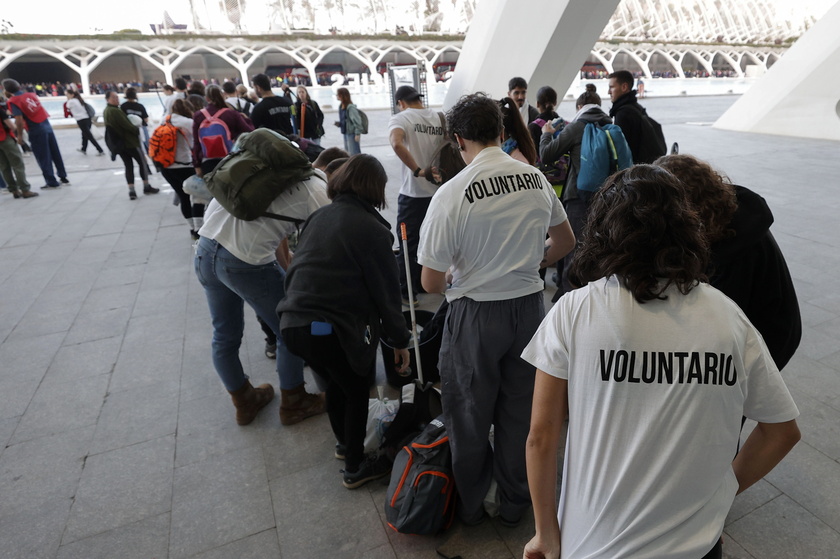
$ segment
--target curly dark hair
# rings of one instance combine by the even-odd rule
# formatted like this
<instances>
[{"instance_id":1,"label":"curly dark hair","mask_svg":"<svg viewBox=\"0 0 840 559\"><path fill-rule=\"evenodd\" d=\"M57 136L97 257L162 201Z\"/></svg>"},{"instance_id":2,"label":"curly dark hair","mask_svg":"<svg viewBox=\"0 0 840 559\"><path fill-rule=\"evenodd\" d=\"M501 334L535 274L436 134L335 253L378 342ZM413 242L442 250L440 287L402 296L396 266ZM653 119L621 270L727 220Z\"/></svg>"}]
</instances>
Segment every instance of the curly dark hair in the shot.
<instances>
[{"instance_id":1,"label":"curly dark hair","mask_svg":"<svg viewBox=\"0 0 840 559\"><path fill-rule=\"evenodd\" d=\"M502 114L498 103L482 92L462 96L446 115L447 127L454 140L455 134L465 139L483 144L487 144L499 139L502 129Z\"/></svg>"},{"instance_id":2,"label":"curly dark hair","mask_svg":"<svg viewBox=\"0 0 840 559\"><path fill-rule=\"evenodd\" d=\"M713 168L709 164L690 155L665 155L654 161L654 165L661 167L675 175L685 185L689 199L697 210L704 227L708 241L712 244L735 234L729 226L738 207L735 189L727 177Z\"/></svg>"},{"instance_id":3,"label":"curly dark hair","mask_svg":"<svg viewBox=\"0 0 840 559\"><path fill-rule=\"evenodd\" d=\"M655 299L664 299L663 292L674 283L682 294L686 294L701 281L707 281L705 271L709 256L709 248L696 211L689 201L684 187L675 176L659 167L650 165L637 165L611 176L593 198L582 236L582 241L577 250L571 272L582 284L615 275L640 303Z\"/></svg>"}]
</instances>

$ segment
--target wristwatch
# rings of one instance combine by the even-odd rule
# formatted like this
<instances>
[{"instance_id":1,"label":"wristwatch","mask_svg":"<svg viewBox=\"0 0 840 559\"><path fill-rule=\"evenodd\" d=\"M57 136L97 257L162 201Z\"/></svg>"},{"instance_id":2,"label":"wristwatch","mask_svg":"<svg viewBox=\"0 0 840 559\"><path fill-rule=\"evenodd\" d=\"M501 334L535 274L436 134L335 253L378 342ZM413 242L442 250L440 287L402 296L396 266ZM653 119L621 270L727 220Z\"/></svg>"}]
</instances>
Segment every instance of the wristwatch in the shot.
<instances>
[{"instance_id":1,"label":"wristwatch","mask_svg":"<svg viewBox=\"0 0 840 559\"><path fill-rule=\"evenodd\" d=\"M414 177L419 177L419 173L421 172L421 167L418 166L414 171L413 173Z\"/></svg>"}]
</instances>

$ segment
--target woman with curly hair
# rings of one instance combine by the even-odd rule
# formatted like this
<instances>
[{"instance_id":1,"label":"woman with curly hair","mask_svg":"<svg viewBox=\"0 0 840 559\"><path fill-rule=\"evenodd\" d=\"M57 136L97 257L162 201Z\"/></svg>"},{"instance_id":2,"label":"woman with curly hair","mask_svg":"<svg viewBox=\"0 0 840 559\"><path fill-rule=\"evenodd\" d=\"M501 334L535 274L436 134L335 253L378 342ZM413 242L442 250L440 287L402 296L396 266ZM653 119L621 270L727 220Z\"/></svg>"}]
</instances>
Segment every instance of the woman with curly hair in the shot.
<instances>
[{"instance_id":1,"label":"woman with curly hair","mask_svg":"<svg viewBox=\"0 0 840 559\"><path fill-rule=\"evenodd\" d=\"M545 319L521 356L537 368L530 432L526 450L529 486L534 507L536 534L526 547L524 557L594 557L721 558L721 533L734 497L766 475L798 442L797 409L759 333L730 299L704 281L709 249L698 216L678 178L662 168L640 164L612 176L594 196L573 271L586 286L565 294ZM568 425L559 509L555 497L557 448L566 418ZM759 423L733 461L743 414Z\"/></svg>"},{"instance_id":2,"label":"woman with curly hair","mask_svg":"<svg viewBox=\"0 0 840 559\"><path fill-rule=\"evenodd\" d=\"M711 248L710 266L706 269L711 284L735 301L763 336L778 368L782 369L793 355L801 339L801 318L794 286L784 257L769 228L774 221L773 214L761 196L744 187L734 185L707 163L689 155L667 155L653 162L677 176L685 186L690 200L698 212Z\"/></svg>"}]
</instances>

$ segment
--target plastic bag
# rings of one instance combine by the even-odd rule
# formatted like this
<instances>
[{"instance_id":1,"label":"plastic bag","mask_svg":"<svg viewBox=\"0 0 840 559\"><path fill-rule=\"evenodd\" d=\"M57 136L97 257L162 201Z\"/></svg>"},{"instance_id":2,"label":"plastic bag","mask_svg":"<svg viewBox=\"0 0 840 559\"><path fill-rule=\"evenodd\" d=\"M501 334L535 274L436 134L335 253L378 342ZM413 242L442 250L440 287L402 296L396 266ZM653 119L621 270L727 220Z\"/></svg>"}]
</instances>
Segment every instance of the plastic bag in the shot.
<instances>
[{"instance_id":1,"label":"plastic bag","mask_svg":"<svg viewBox=\"0 0 840 559\"><path fill-rule=\"evenodd\" d=\"M378 452L382 443L384 433L395 417L399 404L397 401L392 401L384 397L384 387L377 385L378 397L369 399L369 409L365 441L365 453L374 453Z\"/></svg>"}]
</instances>

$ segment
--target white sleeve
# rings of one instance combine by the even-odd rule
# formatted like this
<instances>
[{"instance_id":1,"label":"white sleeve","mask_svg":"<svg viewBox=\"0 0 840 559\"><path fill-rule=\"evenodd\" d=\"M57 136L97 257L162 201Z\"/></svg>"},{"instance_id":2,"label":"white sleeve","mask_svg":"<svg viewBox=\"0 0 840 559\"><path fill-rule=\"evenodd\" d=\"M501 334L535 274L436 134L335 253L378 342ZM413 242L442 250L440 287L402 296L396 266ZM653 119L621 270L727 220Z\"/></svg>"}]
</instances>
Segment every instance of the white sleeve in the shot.
<instances>
[{"instance_id":1,"label":"white sleeve","mask_svg":"<svg viewBox=\"0 0 840 559\"><path fill-rule=\"evenodd\" d=\"M417 260L419 264L440 272L446 272L452 263L456 250L457 243L454 238L456 226L452 217L447 211L446 204L440 190L433 197L422 224L420 232L420 238L417 253Z\"/></svg>"},{"instance_id":2,"label":"white sleeve","mask_svg":"<svg viewBox=\"0 0 840 559\"><path fill-rule=\"evenodd\" d=\"M792 398L789 391L766 346L760 335L752 325L748 323L744 362L746 379L744 409L745 416L756 421L766 423L779 423L789 421L799 416L799 411Z\"/></svg>"},{"instance_id":3,"label":"white sleeve","mask_svg":"<svg viewBox=\"0 0 840 559\"><path fill-rule=\"evenodd\" d=\"M566 304L570 298L564 297L554 305L545 317L529 343L521 355L522 359L548 374L557 378L569 379L569 360L568 341L564 336L567 330L562 323L568 312ZM565 325L568 328L568 321Z\"/></svg>"}]
</instances>

